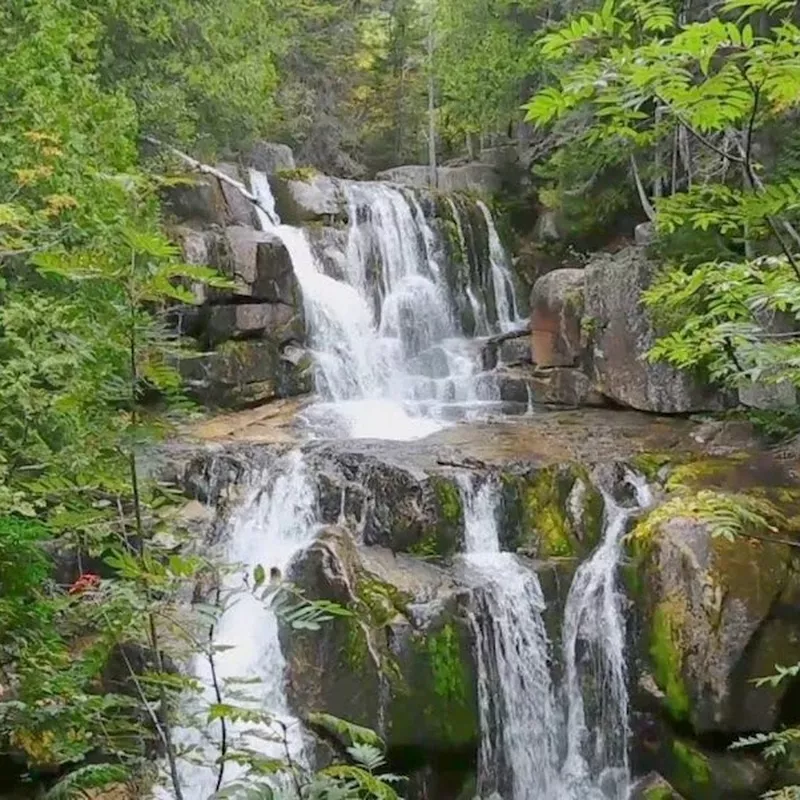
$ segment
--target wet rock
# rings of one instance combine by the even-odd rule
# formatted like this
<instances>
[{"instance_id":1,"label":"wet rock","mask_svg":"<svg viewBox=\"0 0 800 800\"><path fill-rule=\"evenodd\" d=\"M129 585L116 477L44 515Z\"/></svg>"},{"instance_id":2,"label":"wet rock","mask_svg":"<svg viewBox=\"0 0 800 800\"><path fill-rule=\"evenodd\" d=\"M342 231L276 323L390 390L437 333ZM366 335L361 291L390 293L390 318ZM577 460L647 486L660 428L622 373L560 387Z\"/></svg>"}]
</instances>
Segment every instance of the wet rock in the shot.
<instances>
[{"instance_id":1,"label":"wet rock","mask_svg":"<svg viewBox=\"0 0 800 800\"><path fill-rule=\"evenodd\" d=\"M343 224L347 222L348 216L347 202L338 180L315 172L304 179L291 179L278 175L270 177L270 183L275 197L277 213L285 224L296 225L312 222L324 222L330 224Z\"/></svg>"},{"instance_id":2,"label":"wet rock","mask_svg":"<svg viewBox=\"0 0 800 800\"><path fill-rule=\"evenodd\" d=\"M259 231L243 226L230 226L224 231L224 235L216 240L212 246L213 264L225 275L233 279L235 286L235 294L270 303L281 303L301 309L302 303L300 287L295 277L290 257L282 241L272 233ZM215 297L225 296L225 292L217 292Z\"/></svg>"},{"instance_id":3,"label":"wet rock","mask_svg":"<svg viewBox=\"0 0 800 800\"><path fill-rule=\"evenodd\" d=\"M283 346L274 340L228 341L218 350L181 359L177 366L190 392L208 405L227 408L246 407L277 398L292 397L312 391L312 376L310 359L296 366L283 358Z\"/></svg>"},{"instance_id":4,"label":"wet rock","mask_svg":"<svg viewBox=\"0 0 800 800\"><path fill-rule=\"evenodd\" d=\"M644 358L658 337L650 316L641 299L642 293L651 283L656 267L646 256L643 248L629 247L614 255L602 254L595 256L585 268L585 328L590 335L594 382L600 392L617 403L641 410L662 413L685 413L721 409L730 401L727 397L693 377L662 362L651 363Z\"/></svg>"},{"instance_id":5,"label":"wet rock","mask_svg":"<svg viewBox=\"0 0 800 800\"><path fill-rule=\"evenodd\" d=\"M800 630L796 623L776 612L782 606L791 607L800 595L800 586L792 565L792 548L785 544L764 542L738 537L733 541L711 535L708 524L691 516L692 506L688 500L684 516L677 508L675 516L640 527L630 542L635 557L631 568L633 595L640 620L639 652L659 692L651 695L675 722L688 723L697 734L722 733L728 735L746 732L772 730L778 722L783 698L792 686L789 680L776 687L757 687L753 679L774 673L774 664L800 661Z\"/></svg>"},{"instance_id":6,"label":"wet rock","mask_svg":"<svg viewBox=\"0 0 800 800\"><path fill-rule=\"evenodd\" d=\"M293 705L302 712L323 710L381 732L390 749L411 748L429 757L478 747L478 722L475 667L471 652L469 628L461 608L460 589L445 572L430 564L375 548L356 548L346 530L328 529L293 566L290 577L311 599L329 599L347 606L355 615L328 623L319 631L308 634L293 632L283 638L289 673L288 685Z\"/></svg>"},{"instance_id":7,"label":"wet rock","mask_svg":"<svg viewBox=\"0 0 800 800\"><path fill-rule=\"evenodd\" d=\"M258 141L251 148L244 157L244 162L247 166L270 175L283 170L294 170L296 167L294 155L290 147L284 144L264 141Z\"/></svg>"},{"instance_id":8,"label":"wet rock","mask_svg":"<svg viewBox=\"0 0 800 800\"><path fill-rule=\"evenodd\" d=\"M446 378L450 375L450 371L447 354L442 347L437 346L428 349L420 353L409 363L408 370L411 374L415 374L437 379L441 379Z\"/></svg>"},{"instance_id":9,"label":"wet rock","mask_svg":"<svg viewBox=\"0 0 800 800\"><path fill-rule=\"evenodd\" d=\"M506 340L499 346L498 359L500 364L508 366L531 363L531 352L527 336L518 338Z\"/></svg>"},{"instance_id":10,"label":"wet rock","mask_svg":"<svg viewBox=\"0 0 800 800\"><path fill-rule=\"evenodd\" d=\"M276 303L217 305L209 307L205 324L205 337L212 346L231 339L253 338L263 336L279 342L302 341L305 332L302 316L297 314L292 306Z\"/></svg>"},{"instance_id":11,"label":"wet rock","mask_svg":"<svg viewBox=\"0 0 800 800\"><path fill-rule=\"evenodd\" d=\"M531 294L531 349L533 362L540 367L573 366L578 362L582 352L581 324L584 310L584 271L575 269L559 269L538 279Z\"/></svg>"},{"instance_id":12,"label":"wet rock","mask_svg":"<svg viewBox=\"0 0 800 800\"><path fill-rule=\"evenodd\" d=\"M348 233L346 229L317 225L306 229L306 233L311 243L316 256L320 261L326 274L335 279L346 281L348 269L347 260L347 251Z\"/></svg>"},{"instance_id":13,"label":"wet rock","mask_svg":"<svg viewBox=\"0 0 800 800\"><path fill-rule=\"evenodd\" d=\"M224 181L219 182L224 199L227 212L226 216L228 224L250 226L258 225L254 205L236 187ZM219 163L216 168L222 173L241 184L247 187L247 178L240 171L236 164L228 163Z\"/></svg>"},{"instance_id":14,"label":"wet rock","mask_svg":"<svg viewBox=\"0 0 800 800\"><path fill-rule=\"evenodd\" d=\"M760 796L768 788L771 769L762 759L745 751L739 752L709 749L690 739L678 736L656 716L643 717L634 717L632 742L634 743L633 760L634 768L650 773L647 780L653 780L653 784L644 784L650 793L634 788L633 797L649 800L661 800L662 794L656 794L657 789L671 790L674 794L664 794L666 800L673 798L692 800L751 800Z\"/></svg>"},{"instance_id":15,"label":"wet rock","mask_svg":"<svg viewBox=\"0 0 800 800\"><path fill-rule=\"evenodd\" d=\"M664 778L656 772L652 772L636 783L631 791L630 800L684 800Z\"/></svg>"},{"instance_id":16,"label":"wet rock","mask_svg":"<svg viewBox=\"0 0 800 800\"><path fill-rule=\"evenodd\" d=\"M585 556L592 550L602 535L604 508L604 502L601 494L594 484L587 468L578 464L563 463L558 465L503 471L500 476L502 492L500 535L504 548L540 559Z\"/></svg>"},{"instance_id":17,"label":"wet rock","mask_svg":"<svg viewBox=\"0 0 800 800\"><path fill-rule=\"evenodd\" d=\"M584 372L576 368L562 367L556 367L548 369L537 369L532 373L529 384L533 402L539 404L575 407L594 406L600 407L608 404L607 399L594 389L591 381Z\"/></svg>"}]
</instances>

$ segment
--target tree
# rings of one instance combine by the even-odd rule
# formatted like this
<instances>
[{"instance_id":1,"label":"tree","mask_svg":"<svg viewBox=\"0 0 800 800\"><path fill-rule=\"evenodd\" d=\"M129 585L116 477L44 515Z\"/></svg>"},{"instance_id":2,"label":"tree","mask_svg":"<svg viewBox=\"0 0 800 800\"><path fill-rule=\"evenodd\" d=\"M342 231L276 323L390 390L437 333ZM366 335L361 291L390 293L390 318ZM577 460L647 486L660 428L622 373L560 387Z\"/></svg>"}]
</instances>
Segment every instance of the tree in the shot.
<instances>
[{"instance_id":1,"label":"tree","mask_svg":"<svg viewBox=\"0 0 800 800\"><path fill-rule=\"evenodd\" d=\"M791 221L800 206L800 180L793 176L780 183L771 182L756 160L760 133L800 104L796 89L800 74L800 31L792 19L793 4L766 0L730 0L723 7L724 16L698 22L680 21L672 7L658 2L608 0L600 10L571 19L542 38L540 50L554 72L554 83L541 89L528 104L528 117L541 126L568 119L580 119L580 141L585 148L613 147L626 154L643 209L655 222L667 245L686 230L715 233L713 260L695 258L696 236L644 297L669 330L650 353L652 358L667 360L680 367L701 369L713 379L739 386L755 381L800 385L794 320L800 310L800 263L796 254L799 239ZM651 152L651 167L645 172L641 159Z\"/></svg>"}]
</instances>

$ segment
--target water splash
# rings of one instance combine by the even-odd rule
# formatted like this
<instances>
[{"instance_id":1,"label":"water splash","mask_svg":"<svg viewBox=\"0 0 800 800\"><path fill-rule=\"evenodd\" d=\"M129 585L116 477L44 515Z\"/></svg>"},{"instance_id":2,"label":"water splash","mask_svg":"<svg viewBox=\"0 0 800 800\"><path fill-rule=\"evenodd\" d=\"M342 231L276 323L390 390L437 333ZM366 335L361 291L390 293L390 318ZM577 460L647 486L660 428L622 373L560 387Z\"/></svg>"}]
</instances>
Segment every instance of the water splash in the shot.
<instances>
[{"instance_id":1,"label":"water splash","mask_svg":"<svg viewBox=\"0 0 800 800\"><path fill-rule=\"evenodd\" d=\"M564 781L574 797L626 800L630 786L630 775L628 758L629 712L625 658L625 623L621 597L617 585L617 572L626 525L635 509L620 507L609 492L603 489L605 504L605 528L602 542L593 555L578 568L568 594L564 615L562 641L565 670L564 693L566 705L566 757L562 771ZM638 508L647 507L652 500L644 478L628 473L625 479L635 490Z\"/></svg>"},{"instance_id":2,"label":"water splash","mask_svg":"<svg viewBox=\"0 0 800 800\"><path fill-rule=\"evenodd\" d=\"M286 727L286 744L295 763L307 763L301 726L290 712L285 690L285 663L279 640L279 622L271 608L248 590L248 581L256 565L262 565L268 573L274 567L284 574L292 560L313 541L317 530L316 495L301 452L296 449L274 464L267 473L253 475L246 498L229 522L223 562L241 566L224 580L223 595L235 594L235 601L228 604L217 624L214 635L214 646L227 646L215 654L216 680L222 685L247 681L236 688L247 691L248 698L236 700L237 704L270 713L274 721L272 725L263 725L228 723L228 741L239 739L239 743L268 758L282 758L285 753L281 723ZM198 748L192 763L182 762L180 775L185 797L194 800L210 797L214 793L217 777L216 759L220 753L219 728L212 724L200 740L196 729L178 731L179 744ZM199 655L193 660L191 672L206 689L205 703L214 703L213 678L207 658ZM241 776L241 768L229 761L225 771L225 786Z\"/></svg>"},{"instance_id":3,"label":"water splash","mask_svg":"<svg viewBox=\"0 0 800 800\"><path fill-rule=\"evenodd\" d=\"M509 263L508 256L500 240L491 212L484 202L479 200L477 204L483 215L487 225L492 278L499 325L502 331L508 331L520 325L519 313L515 287Z\"/></svg>"},{"instance_id":4,"label":"water splash","mask_svg":"<svg viewBox=\"0 0 800 800\"><path fill-rule=\"evenodd\" d=\"M555 799L558 781L557 765L558 723L549 668L549 643L542 615L546 604L536 572L526 568L512 554L500 552L497 517L500 492L491 480L478 489L469 476L459 476L465 519L466 564L476 584L473 594L474 604L470 618L476 641L481 738L479 757L479 791L483 797L495 792L514 800Z\"/></svg>"}]
</instances>

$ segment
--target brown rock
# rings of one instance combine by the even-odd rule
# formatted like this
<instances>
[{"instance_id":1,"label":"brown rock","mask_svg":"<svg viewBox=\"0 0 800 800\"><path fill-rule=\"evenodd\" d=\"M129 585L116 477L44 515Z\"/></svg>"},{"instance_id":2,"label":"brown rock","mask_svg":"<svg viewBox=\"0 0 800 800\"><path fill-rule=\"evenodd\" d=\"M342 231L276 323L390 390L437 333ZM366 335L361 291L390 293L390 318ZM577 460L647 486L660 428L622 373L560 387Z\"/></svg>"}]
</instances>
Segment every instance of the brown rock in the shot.
<instances>
[{"instance_id":1,"label":"brown rock","mask_svg":"<svg viewBox=\"0 0 800 800\"><path fill-rule=\"evenodd\" d=\"M731 400L714 387L701 382L689 372L679 370L666 363L647 361L647 355L658 337L649 310L642 304L642 294L651 284L657 266L648 259L645 250L639 247L628 247L613 255L597 254L585 268L585 312L584 327L590 339L591 358L594 382L599 391L616 402L639 410L660 413L688 413L723 409Z\"/></svg>"},{"instance_id":2,"label":"brown rock","mask_svg":"<svg viewBox=\"0 0 800 800\"><path fill-rule=\"evenodd\" d=\"M533 362L540 367L573 366L578 362L581 354L581 324L584 306L584 272L577 269L559 269L545 275L537 280L531 295L531 345Z\"/></svg>"}]
</instances>

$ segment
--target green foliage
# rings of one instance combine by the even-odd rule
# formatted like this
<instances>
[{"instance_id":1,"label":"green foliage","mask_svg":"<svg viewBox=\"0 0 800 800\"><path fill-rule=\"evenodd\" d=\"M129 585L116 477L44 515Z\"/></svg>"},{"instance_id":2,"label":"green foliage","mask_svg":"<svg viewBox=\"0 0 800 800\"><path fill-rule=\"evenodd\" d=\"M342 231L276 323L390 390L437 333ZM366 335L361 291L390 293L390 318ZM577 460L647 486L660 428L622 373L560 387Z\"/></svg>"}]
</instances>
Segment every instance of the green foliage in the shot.
<instances>
[{"instance_id":1,"label":"green foliage","mask_svg":"<svg viewBox=\"0 0 800 800\"><path fill-rule=\"evenodd\" d=\"M777 532L784 519L779 510L769 500L742 493L733 493L710 490L702 490L695 493L681 494L671 498L659 506L638 523L630 537L643 543L649 541L662 524L677 517L686 517L698 520L707 525L712 536L732 541L737 537L752 534L763 535Z\"/></svg>"},{"instance_id":2,"label":"green foliage","mask_svg":"<svg viewBox=\"0 0 800 800\"><path fill-rule=\"evenodd\" d=\"M800 208L800 177L784 169L765 175L754 158L759 131L778 127L800 100L795 87L800 76L800 32L786 4L727 2L718 15L700 22L678 18L670 5L642 0L606 0L601 9L570 18L542 37L538 48L553 74L553 82L535 94L527 107L529 119L542 127L570 121L578 128L568 147L580 141L585 152L609 147L628 162L645 212L655 219L663 250L672 260L644 299L658 316L666 333L649 355L738 388L759 381L800 385L794 328L799 314L795 296L800 280L796 232L791 226ZM770 7L771 25L755 25L750 19ZM652 166L636 167L652 154ZM648 197L646 183L652 183L652 197ZM712 260L697 259L701 250Z\"/></svg>"},{"instance_id":3,"label":"green foliage","mask_svg":"<svg viewBox=\"0 0 800 800\"><path fill-rule=\"evenodd\" d=\"M789 727L766 733L759 733L740 738L730 746L732 750L756 747L760 749L765 758L771 761L779 761L796 752L800 745L800 727ZM800 673L800 663L787 667L776 665L774 674L754 681L757 686L768 686L774 688L786 680L796 679ZM762 797L772 800L794 800L800 796L800 786L790 785L764 793Z\"/></svg>"}]
</instances>

